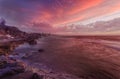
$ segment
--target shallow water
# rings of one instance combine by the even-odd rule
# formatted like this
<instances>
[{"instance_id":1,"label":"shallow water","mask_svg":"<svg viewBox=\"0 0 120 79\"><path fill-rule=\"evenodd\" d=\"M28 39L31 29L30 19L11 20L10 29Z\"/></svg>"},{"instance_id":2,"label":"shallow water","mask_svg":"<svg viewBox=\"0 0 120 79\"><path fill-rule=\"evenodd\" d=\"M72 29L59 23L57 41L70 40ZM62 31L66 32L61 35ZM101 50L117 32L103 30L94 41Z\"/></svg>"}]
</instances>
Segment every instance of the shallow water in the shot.
<instances>
[{"instance_id":1,"label":"shallow water","mask_svg":"<svg viewBox=\"0 0 120 79\"><path fill-rule=\"evenodd\" d=\"M79 77L83 77L87 79L109 79L120 79L120 56L119 58L120 54L119 48L120 50L120 45L118 43L110 41L98 40L86 39L77 39L73 38L55 37L47 37L38 40L38 44L36 45L32 45L24 44L16 48L14 51L15 52L25 54L26 52L28 56L22 60L30 63L38 68L41 68L41 66L45 69L51 70L54 72L67 73L78 76ZM43 49L44 51L42 52L38 52L39 49ZM36 65L37 64L39 65Z\"/></svg>"}]
</instances>

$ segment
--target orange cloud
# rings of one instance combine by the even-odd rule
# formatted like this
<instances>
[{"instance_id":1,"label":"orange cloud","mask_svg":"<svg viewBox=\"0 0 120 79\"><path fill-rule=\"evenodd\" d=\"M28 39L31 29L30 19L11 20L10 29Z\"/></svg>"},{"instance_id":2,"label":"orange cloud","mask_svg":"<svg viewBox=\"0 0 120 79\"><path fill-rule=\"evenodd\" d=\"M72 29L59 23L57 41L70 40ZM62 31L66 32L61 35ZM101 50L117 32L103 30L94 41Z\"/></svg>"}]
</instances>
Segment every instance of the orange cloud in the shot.
<instances>
[{"instance_id":1,"label":"orange cloud","mask_svg":"<svg viewBox=\"0 0 120 79\"><path fill-rule=\"evenodd\" d=\"M115 13L115 12L120 11L120 1L114 1L112 0L110 1L114 3L110 3L110 2L106 0L87 0L89 1L85 3L84 2L85 5L80 7L79 5L79 8L75 8L72 10L70 11L72 12L67 13L71 15L70 17L77 16L77 17L71 19L73 20L69 19L68 20L68 21L62 23L62 24L65 23L66 24L67 23L68 24L72 22L73 23L74 23L86 20L98 17L103 16L104 16ZM85 18L81 18L83 15L84 17ZM88 3L90 1L92 2ZM104 3L104 7L103 5ZM81 19L79 19L80 17Z\"/></svg>"},{"instance_id":2,"label":"orange cloud","mask_svg":"<svg viewBox=\"0 0 120 79\"><path fill-rule=\"evenodd\" d=\"M33 17L32 22L38 22L47 21L52 18L52 16L49 12L45 11L40 14L39 13L35 16Z\"/></svg>"},{"instance_id":3,"label":"orange cloud","mask_svg":"<svg viewBox=\"0 0 120 79\"><path fill-rule=\"evenodd\" d=\"M72 15L70 14L75 14L87 9L91 8L98 5L104 1L102 0L77 0L76 3L76 5L72 8L68 14L69 14Z\"/></svg>"},{"instance_id":4,"label":"orange cloud","mask_svg":"<svg viewBox=\"0 0 120 79\"><path fill-rule=\"evenodd\" d=\"M68 0L70 1L64 0L60 0L62 1L54 0L58 2L50 3L49 7L48 5L43 6L38 4L35 5L39 5L35 12L33 14L32 20L30 21L35 22L46 22L51 24L57 27L58 26L68 24L74 23L87 20L93 18L106 15L113 13L120 10L120 1L108 0Z\"/></svg>"},{"instance_id":5,"label":"orange cloud","mask_svg":"<svg viewBox=\"0 0 120 79\"><path fill-rule=\"evenodd\" d=\"M71 0L67 1L65 0L61 0L64 2L57 1L54 5L58 5L53 7L53 5L51 5L50 8L43 7L43 9L39 11L36 11L34 16L32 20L33 21L37 22L41 21L50 22L48 23L53 23L54 25L63 24L69 23L77 21L82 20L84 15L80 16L76 16L75 14L77 14L84 10L86 10L95 6L99 5L103 0Z\"/></svg>"}]
</instances>

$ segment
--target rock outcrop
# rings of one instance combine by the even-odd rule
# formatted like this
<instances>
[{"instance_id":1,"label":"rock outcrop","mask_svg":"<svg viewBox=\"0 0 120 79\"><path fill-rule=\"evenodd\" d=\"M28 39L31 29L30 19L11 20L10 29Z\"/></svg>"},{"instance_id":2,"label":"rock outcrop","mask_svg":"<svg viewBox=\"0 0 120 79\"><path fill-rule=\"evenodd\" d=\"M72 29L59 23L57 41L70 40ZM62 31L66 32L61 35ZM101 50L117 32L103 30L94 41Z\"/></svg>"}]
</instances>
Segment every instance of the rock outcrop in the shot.
<instances>
[{"instance_id":1,"label":"rock outcrop","mask_svg":"<svg viewBox=\"0 0 120 79\"><path fill-rule=\"evenodd\" d=\"M0 79L4 77L9 77L7 76L15 75L19 73L23 73L25 71L24 64L22 62L18 62L15 60L8 58L5 56L0 56Z\"/></svg>"}]
</instances>

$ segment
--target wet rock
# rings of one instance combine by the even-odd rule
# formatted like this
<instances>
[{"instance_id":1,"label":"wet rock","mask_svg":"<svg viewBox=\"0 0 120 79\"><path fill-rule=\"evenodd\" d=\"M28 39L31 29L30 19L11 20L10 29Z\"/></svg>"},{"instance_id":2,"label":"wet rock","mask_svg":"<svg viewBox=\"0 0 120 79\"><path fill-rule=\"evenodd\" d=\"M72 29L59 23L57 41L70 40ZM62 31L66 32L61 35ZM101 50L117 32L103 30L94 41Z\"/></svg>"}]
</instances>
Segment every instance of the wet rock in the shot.
<instances>
[{"instance_id":1,"label":"wet rock","mask_svg":"<svg viewBox=\"0 0 120 79\"><path fill-rule=\"evenodd\" d=\"M36 73L34 73L31 78L32 79L43 79L45 77L43 75L39 75Z\"/></svg>"},{"instance_id":2,"label":"wet rock","mask_svg":"<svg viewBox=\"0 0 120 79\"><path fill-rule=\"evenodd\" d=\"M38 43L34 40L28 40L28 43L31 45L36 45Z\"/></svg>"},{"instance_id":3,"label":"wet rock","mask_svg":"<svg viewBox=\"0 0 120 79\"><path fill-rule=\"evenodd\" d=\"M12 60L3 60L5 61L0 61L0 78L6 77L20 73L24 72L25 71L24 64L19 62L16 62Z\"/></svg>"},{"instance_id":4,"label":"wet rock","mask_svg":"<svg viewBox=\"0 0 120 79\"><path fill-rule=\"evenodd\" d=\"M44 49L40 49L37 51L41 52L44 52Z\"/></svg>"},{"instance_id":5,"label":"wet rock","mask_svg":"<svg viewBox=\"0 0 120 79\"><path fill-rule=\"evenodd\" d=\"M5 65L8 63L5 61L0 61L0 69L7 67Z\"/></svg>"}]
</instances>

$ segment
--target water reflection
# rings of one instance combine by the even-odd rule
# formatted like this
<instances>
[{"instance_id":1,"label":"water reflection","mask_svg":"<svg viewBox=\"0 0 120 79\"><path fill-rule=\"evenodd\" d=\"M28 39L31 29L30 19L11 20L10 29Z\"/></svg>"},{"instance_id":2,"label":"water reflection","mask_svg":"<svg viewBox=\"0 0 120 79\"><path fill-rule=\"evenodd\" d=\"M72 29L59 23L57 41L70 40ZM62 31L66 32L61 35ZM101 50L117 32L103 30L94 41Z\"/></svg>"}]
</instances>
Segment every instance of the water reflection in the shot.
<instances>
[{"instance_id":1,"label":"water reflection","mask_svg":"<svg viewBox=\"0 0 120 79\"><path fill-rule=\"evenodd\" d=\"M120 73L119 75L120 69L120 55L119 53L120 51L108 46L117 45L119 47L118 43L116 43L108 41L106 42L101 40L83 39L66 38L62 38L50 37L48 38L46 38L37 40L37 44L33 45L29 45L28 43L24 43L17 45L16 43L17 47L13 49L15 50L12 52L18 53L19 58L21 58L25 63L29 63L27 64L32 67L33 66L34 68L39 70L40 69L43 67L43 69L49 70L49 69L55 72L67 73L75 75L79 77L82 77L86 79L119 79L120 77ZM43 49L46 50L42 52L38 51L39 49Z\"/></svg>"}]
</instances>

